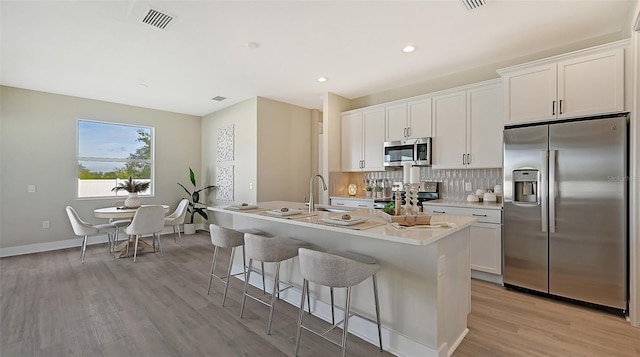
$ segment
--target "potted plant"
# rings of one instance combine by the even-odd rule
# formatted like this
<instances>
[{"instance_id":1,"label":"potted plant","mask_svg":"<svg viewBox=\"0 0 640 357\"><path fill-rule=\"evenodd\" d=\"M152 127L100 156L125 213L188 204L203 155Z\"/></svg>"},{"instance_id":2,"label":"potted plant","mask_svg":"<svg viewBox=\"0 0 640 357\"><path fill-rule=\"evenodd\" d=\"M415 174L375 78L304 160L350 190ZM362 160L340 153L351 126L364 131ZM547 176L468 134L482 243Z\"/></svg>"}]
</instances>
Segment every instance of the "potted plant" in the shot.
<instances>
[{"instance_id":1,"label":"potted plant","mask_svg":"<svg viewBox=\"0 0 640 357\"><path fill-rule=\"evenodd\" d=\"M139 208L142 202L142 199L138 197L138 193L146 191L150 185L150 181L145 182L133 180L132 176L129 176L128 180L120 182L117 186L112 188L111 192L116 192L124 190L130 193L127 198L124 202L125 207L130 208Z\"/></svg>"},{"instance_id":2,"label":"potted plant","mask_svg":"<svg viewBox=\"0 0 640 357\"><path fill-rule=\"evenodd\" d=\"M373 187L369 185L366 185L365 190L366 197L372 197L373 189Z\"/></svg>"},{"instance_id":3,"label":"potted plant","mask_svg":"<svg viewBox=\"0 0 640 357\"><path fill-rule=\"evenodd\" d=\"M206 205L200 202L200 192L204 191L211 188L215 188L215 185L209 185L196 189L196 182L195 175L192 169L189 166L189 171L190 181L193 186L193 191L189 191L184 185L178 183L185 191L188 195L187 199L189 199L189 205L187 210L190 214L190 219L189 223L184 223L184 234L191 234L195 233L194 217L196 213L206 220L209 218L206 212Z\"/></svg>"},{"instance_id":4,"label":"potted plant","mask_svg":"<svg viewBox=\"0 0 640 357\"><path fill-rule=\"evenodd\" d=\"M375 187L376 197L381 198L383 197L383 187L379 185L376 185Z\"/></svg>"}]
</instances>

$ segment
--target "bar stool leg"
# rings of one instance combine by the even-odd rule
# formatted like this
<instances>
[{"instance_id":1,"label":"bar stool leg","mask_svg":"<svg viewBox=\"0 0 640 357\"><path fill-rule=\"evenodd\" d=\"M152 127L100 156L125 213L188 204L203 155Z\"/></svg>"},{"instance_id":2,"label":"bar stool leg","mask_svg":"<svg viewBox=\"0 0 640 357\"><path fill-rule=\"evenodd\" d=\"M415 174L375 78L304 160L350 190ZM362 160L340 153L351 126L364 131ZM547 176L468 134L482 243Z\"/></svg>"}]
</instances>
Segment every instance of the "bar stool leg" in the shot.
<instances>
[{"instance_id":1,"label":"bar stool leg","mask_svg":"<svg viewBox=\"0 0 640 357\"><path fill-rule=\"evenodd\" d=\"M214 253L213 257L211 270L209 283L208 290L207 294L209 295L210 293L210 289L212 285L212 281L214 273L215 266L217 258L218 251L218 247L216 245L214 248Z\"/></svg>"},{"instance_id":2,"label":"bar stool leg","mask_svg":"<svg viewBox=\"0 0 640 357\"><path fill-rule=\"evenodd\" d=\"M263 289L263 294L266 294L265 274L264 266L264 262L261 262L262 277Z\"/></svg>"},{"instance_id":3,"label":"bar stool leg","mask_svg":"<svg viewBox=\"0 0 640 357\"><path fill-rule=\"evenodd\" d=\"M331 305L332 321L332 325L335 325L335 311L334 296L334 292L333 287L330 287L330 293Z\"/></svg>"},{"instance_id":4,"label":"bar stool leg","mask_svg":"<svg viewBox=\"0 0 640 357\"><path fill-rule=\"evenodd\" d=\"M231 275L231 270L233 263L235 250L234 246L231 250L231 255L229 264L228 268L227 277L225 282L225 286L222 305L224 307L226 300L229 283L229 282Z\"/></svg>"},{"instance_id":5,"label":"bar stool leg","mask_svg":"<svg viewBox=\"0 0 640 357\"><path fill-rule=\"evenodd\" d=\"M274 282L274 286L271 299L271 304L270 308L269 319L267 329L267 334L270 335L275 304L276 302L276 298L279 294L279 278L280 262L276 262L276 270Z\"/></svg>"},{"instance_id":6,"label":"bar stool leg","mask_svg":"<svg viewBox=\"0 0 640 357\"><path fill-rule=\"evenodd\" d=\"M308 282L305 278L303 281L303 286L301 300L299 313L298 320L298 324L297 328L296 339L295 356L297 357L299 352L299 348L303 318L303 307L305 295L306 293L308 297Z\"/></svg>"},{"instance_id":7,"label":"bar stool leg","mask_svg":"<svg viewBox=\"0 0 640 357\"><path fill-rule=\"evenodd\" d=\"M346 349L348 330L348 325L350 310L351 287L347 287L346 301L345 306L345 314L343 326L342 345L342 349L341 356L344 357L346 356Z\"/></svg>"},{"instance_id":8,"label":"bar stool leg","mask_svg":"<svg viewBox=\"0 0 640 357\"><path fill-rule=\"evenodd\" d=\"M252 268L253 259L249 259L249 264L248 264L244 288L242 301L240 313L240 317L242 318L247 294L249 281Z\"/></svg>"},{"instance_id":9,"label":"bar stool leg","mask_svg":"<svg viewBox=\"0 0 640 357\"><path fill-rule=\"evenodd\" d=\"M379 301L377 285L377 281L376 274L373 274L372 277L373 283L374 295L376 314L376 319L378 331L380 350L382 353L383 349L382 343L381 328L380 312L379 305Z\"/></svg>"}]
</instances>

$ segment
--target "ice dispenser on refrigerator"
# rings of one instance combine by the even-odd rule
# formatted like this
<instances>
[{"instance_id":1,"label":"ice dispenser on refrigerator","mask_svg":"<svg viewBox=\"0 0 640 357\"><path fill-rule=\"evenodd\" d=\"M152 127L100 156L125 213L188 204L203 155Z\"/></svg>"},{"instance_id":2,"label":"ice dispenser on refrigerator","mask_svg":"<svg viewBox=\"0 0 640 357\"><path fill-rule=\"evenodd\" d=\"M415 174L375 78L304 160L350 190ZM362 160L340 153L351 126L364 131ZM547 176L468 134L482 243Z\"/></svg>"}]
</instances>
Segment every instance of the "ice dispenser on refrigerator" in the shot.
<instances>
[{"instance_id":1,"label":"ice dispenser on refrigerator","mask_svg":"<svg viewBox=\"0 0 640 357\"><path fill-rule=\"evenodd\" d=\"M513 189L514 197L514 203L528 203L539 204L540 195L538 194L539 172L538 170L514 170L512 175L514 187Z\"/></svg>"}]
</instances>

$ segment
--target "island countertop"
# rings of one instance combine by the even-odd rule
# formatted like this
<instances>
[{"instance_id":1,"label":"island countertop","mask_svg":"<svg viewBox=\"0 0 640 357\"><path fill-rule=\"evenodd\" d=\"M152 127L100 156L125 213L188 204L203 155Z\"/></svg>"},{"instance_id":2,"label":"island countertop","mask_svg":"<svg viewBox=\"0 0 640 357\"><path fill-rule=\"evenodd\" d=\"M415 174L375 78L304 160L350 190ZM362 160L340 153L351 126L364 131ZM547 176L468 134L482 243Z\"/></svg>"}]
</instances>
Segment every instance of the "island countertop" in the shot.
<instances>
[{"instance_id":1,"label":"island countertop","mask_svg":"<svg viewBox=\"0 0 640 357\"><path fill-rule=\"evenodd\" d=\"M383 211L366 208L347 208L351 217L367 217L366 222L349 227L324 224L323 219L335 216L341 217L345 212L308 211L308 207L298 202L274 201L260 202L249 209L232 209L228 206L207 207L211 212L210 218L215 224L234 229L257 229L271 236L283 236L304 241L313 249L340 252L353 252L374 258L381 267L377 274L384 349L398 356L450 356L467 333L467 319L471 304L469 248L471 227L477 218L442 214L432 216L432 222L450 222L452 227L424 228L415 227L399 229L383 219ZM351 300L351 307L371 319L374 315L370 283L357 285ZM331 321L330 290L317 287L309 292L314 315L326 321ZM355 316L356 321L349 324L349 331L370 342L377 343L376 323ZM297 258L283 263L279 279L301 286L302 278ZM298 306L302 296L295 290L290 289L280 294L280 299ZM267 210L300 209L297 214L283 217L268 215ZM241 252L236 250L233 270L240 272L243 268ZM267 286L272 286L275 273L269 266L265 266ZM260 277L252 275L249 284L261 288L262 284ZM338 301L343 301L345 291L338 291Z\"/></svg>"},{"instance_id":2,"label":"island countertop","mask_svg":"<svg viewBox=\"0 0 640 357\"><path fill-rule=\"evenodd\" d=\"M229 206L208 206L207 210L242 215L246 215L270 221L279 222L286 221L287 224L319 228L330 231L345 232L354 235L412 245L426 245L431 244L449 235L465 228L476 222L477 218L448 215L434 215L431 219L432 223L442 222L447 224L440 227L431 228L430 226L417 226L406 228L396 228L383 218L384 213L380 210L360 208L347 213L352 216L368 218L366 224L350 226L338 226L325 224L322 219L341 215L345 213L335 213L324 211L314 211L310 216L307 206L299 202L277 201L257 203L258 208L245 210L229 209ZM300 214L281 217L268 215L264 212L271 210L279 210L283 208L303 210Z\"/></svg>"}]
</instances>

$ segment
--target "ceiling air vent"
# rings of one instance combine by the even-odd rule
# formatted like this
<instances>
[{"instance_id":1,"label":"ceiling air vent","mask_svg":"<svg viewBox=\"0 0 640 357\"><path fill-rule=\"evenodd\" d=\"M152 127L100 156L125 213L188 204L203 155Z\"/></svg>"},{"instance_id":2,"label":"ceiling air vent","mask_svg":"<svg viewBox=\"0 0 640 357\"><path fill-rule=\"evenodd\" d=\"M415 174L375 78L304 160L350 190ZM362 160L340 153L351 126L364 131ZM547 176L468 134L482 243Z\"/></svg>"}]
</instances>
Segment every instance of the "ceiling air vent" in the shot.
<instances>
[{"instance_id":1,"label":"ceiling air vent","mask_svg":"<svg viewBox=\"0 0 640 357\"><path fill-rule=\"evenodd\" d=\"M486 5L486 1L484 0L461 0L462 2L468 10L473 10L478 8L484 5Z\"/></svg>"},{"instance_id":2,"label":"ceiling air vent","mask_svg":"<svg viewBox=\"0 0 640 357\"><path fill-rule=\"evenodd\" d=\"M215 96L217 97L213 97L212 100L217 101L222 101L228 98L220 96Z\"/></svg>"},{"instance_id":3,"label":"ceiling air vent","mask_svg":"<svg viewBox=\"0 0 640 357\"><path fill-rule=\"evenodd\" d=\"M158 11L154 9L148 9L141 21L143 23L154 27L163 30L167 28L174 18L171 16Z\"/></svg>"}]
</instances>

